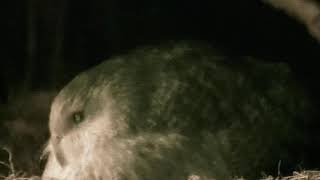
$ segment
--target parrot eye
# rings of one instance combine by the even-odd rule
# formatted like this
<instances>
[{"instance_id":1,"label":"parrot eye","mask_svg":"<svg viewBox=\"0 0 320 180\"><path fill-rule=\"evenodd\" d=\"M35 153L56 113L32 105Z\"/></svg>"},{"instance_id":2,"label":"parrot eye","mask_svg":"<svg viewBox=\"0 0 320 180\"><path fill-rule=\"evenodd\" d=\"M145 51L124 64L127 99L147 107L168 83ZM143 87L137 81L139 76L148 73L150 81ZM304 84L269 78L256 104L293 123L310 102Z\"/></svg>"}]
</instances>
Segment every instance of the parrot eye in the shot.
<instances>
[{"instance_id":1,"label":"parrot eye","mask_svg":"<svg viewBox=\"0 0 320 180\"><path fill-rule=\"evenodd\" d=\"M75 112L72 116L72 120L75 125L79 125L80 123L84 121L83 112L81 111L77 112Z\"/></svg>"}]
</instances>

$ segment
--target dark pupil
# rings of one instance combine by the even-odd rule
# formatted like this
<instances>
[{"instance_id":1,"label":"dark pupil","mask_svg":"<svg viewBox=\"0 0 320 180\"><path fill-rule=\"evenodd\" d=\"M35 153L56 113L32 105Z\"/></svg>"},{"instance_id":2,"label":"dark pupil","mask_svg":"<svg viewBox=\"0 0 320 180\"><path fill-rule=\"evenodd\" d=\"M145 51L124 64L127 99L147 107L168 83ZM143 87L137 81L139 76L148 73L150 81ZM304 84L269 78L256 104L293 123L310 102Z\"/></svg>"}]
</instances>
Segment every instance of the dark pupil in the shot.
<instances>
[{"instance_id":1,"label":"dark pupil","mask_svg":"<svg viewBox=\"0 0 320 180\"><path fill-rule=\"evenodd\" d=\"M78 124L82 122L83 121L83 117L81 112L76 112L75 114L74 112L73 118L73 122L76 124Z\"/></svg>"}]
</instances>

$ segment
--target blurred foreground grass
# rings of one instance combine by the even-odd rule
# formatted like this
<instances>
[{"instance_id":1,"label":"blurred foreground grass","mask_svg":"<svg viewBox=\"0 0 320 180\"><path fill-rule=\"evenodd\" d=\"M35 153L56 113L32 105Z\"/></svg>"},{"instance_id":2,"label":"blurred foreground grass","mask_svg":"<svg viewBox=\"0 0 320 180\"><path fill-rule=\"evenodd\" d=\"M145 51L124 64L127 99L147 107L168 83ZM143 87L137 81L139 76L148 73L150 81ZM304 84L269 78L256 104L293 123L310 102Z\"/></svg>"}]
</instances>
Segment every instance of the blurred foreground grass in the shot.
<instances>
[{"instance_id":1,"label":"blurred foreground grass","mask_svg":"<svg viewBox=\"0 0 320 180\"><path fill-rule=\"evenodd\" d=\"M5 162L0 160L0 165L3 166L8 169L8 174L6 175L0 174L0 180L40 180L42 179L38 176L29 176L26 172L17 170L16 171L15 166L13 162L13 156L10 150L6 148L3 148L1 149L8 153L8 160Z\"/></svg>"},{"instance_id":2,"label":"blurred foreground grass","mask_svg":"<svg viewBox=\"0 0 320 180\"><path fill-rule=\"evenodd\" d=\"M23 171L16 170L13 161L13 156L10 150L6 148L1 148L8 153L8 159L6 162L0 160L0 166L3 166L8 169L8 174L6 175L0 174L0 180L41 180L41 176L29 175ZM267 176L260 179L261 180L320 180L320 171L304 170L305 171L298 172L294 171L292 176L282 177L277 177ZM187 180L217 180L215 179L208 179L206 178L204 179L198 176L192 176ZM244 178L234 178L234 180L247 180Z\"/></svg>"},{"instance_id":3,"label":"blurred foreground grass","mask_svg":"<svg viewBox=\"0 0 320 180\"><path fill-rule=\"evenodd\" d=\"M320 171L314 171L304 170L306 171L297 172L293 172L293 174L292 176L284 177L280 177L274 178L271 176L269 176L265 178L261 179L262 180L320 180Z\"/></svg>"}]
</instances>

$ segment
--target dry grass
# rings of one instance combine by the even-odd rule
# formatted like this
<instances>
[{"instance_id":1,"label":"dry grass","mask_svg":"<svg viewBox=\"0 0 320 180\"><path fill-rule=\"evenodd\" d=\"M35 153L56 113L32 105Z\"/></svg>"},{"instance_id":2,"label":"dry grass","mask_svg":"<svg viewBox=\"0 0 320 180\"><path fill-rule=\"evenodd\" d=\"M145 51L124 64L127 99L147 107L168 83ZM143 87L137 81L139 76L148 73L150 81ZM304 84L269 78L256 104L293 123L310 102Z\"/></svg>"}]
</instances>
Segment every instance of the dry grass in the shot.
<instances>
[{"instance_id":1,"label":"dry grass","mask_svg":"<svg viewBox=\"0 0 320 180\"><path fill-rule=\"evenodd\" d=\"M9 173L6 175L4 175L0 174L0 180L38 180L42 179L38 176L34 176L28 177L26 173L22 171L16 171L13 161L13 157L11 152L10 150L6 148L3 148L1 149L8 153L8 162L6 162L0 161L0 165L5 167L7 168Z\"/></svg>"},{"instance_id":2,"label":"dry grass","mask_svg":"<svg viewBox=\"0 0 320 180\"><path fill-rule=\"evenodd\" d=\"M270 176L267 177L260 180L320 180L320 171L303 171L301 172L293 172L293 175L292 176L284 177L280 177L274 178Z\"/></svg>"},{"instance_id":3,"label":"dry grass","mask_svg":"<svg viewBox=\"0 0 320 180\"><path fill-rule=\"evenodd\" d=\"M16 170L13 161L13 156L10 150L6 148L2 148L8 155L8 162L6 162L0 161L0 166L3 166L7 168L9 173L5 175L0 174L0 180L40 180L42 179L38 176L28 176L26 172ZM293 176L283 177L277 177L275 178L271 176L268 176L261 179L262 180L320 180L320 171L316 171L306 170L305 171L297 172L293 172ZM201 180L201 178L200 177L192 176L193 177L189 177L189 179L194 180ZM235 180L245 180L245 178L235 178Z\"/></svg>"}]
</instances>

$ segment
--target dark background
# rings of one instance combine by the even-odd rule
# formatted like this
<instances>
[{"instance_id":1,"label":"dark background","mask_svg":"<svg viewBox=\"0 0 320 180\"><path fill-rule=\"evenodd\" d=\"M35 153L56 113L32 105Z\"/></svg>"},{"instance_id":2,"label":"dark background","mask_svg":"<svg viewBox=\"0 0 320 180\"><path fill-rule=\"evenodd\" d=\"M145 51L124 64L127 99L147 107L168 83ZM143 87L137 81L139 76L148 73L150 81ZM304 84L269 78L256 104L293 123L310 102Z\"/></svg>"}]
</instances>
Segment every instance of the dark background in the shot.
<instances>
[{"instance_id":1,"label":"dark background","mask_svg":"<svg viewBox=\"0 0 320 180\"><path fill-rule=\"evenodd\" d=\"M2 87L1 98L4 103L15 88L31 90L46 88L60 88L78 72L98 63L112 55L123 52L139 45L169 40L183 39L202 40L210 43L234 56L243 55L258 56L268 59L287 61L313 75L310 68L314 67L315 59L320 56L318 43L309 36L304 27L291 18L276 10L272 9L261 2L256 0L230 1L211 1L201 0L197 1L167 0L137 0L133 1L125 0L97 0L93 1L73 0L58 0L54 1L42 0L8 0L2 3L2 28L1 43L4 51L1 56L1 83Z\"/></svg>"},{"instance_id":2,"label":"dark background","mask_svg":"<svg viewBox=\"0 0 320 180\"><path fill-rule=\"evenodd\" d=\"M39 172L39 167L30 167L38 161L39 150L48 135L46 125L50 102L55 93L78 73L114 55L122 53L139 46L174 40L195 40L207 42L229 55L232 59L236 60L243 56L254 56L267 61L281 61L289 63L297 77L317 103L318 96L318 72L317 61L320 55L320 45L308 33L302 25L298 24L295 20L257 0L228 1L206 0L191 1L185 0L101 0L85 1L81 0L3 0L1 4L1 37L0 78L0 145L9 146L15 155L18 167L29 172ZM0 153L0 160L7 157L6 153ZM317 121L309 127L317 128Z\"/></svg>"}]
</instances>

